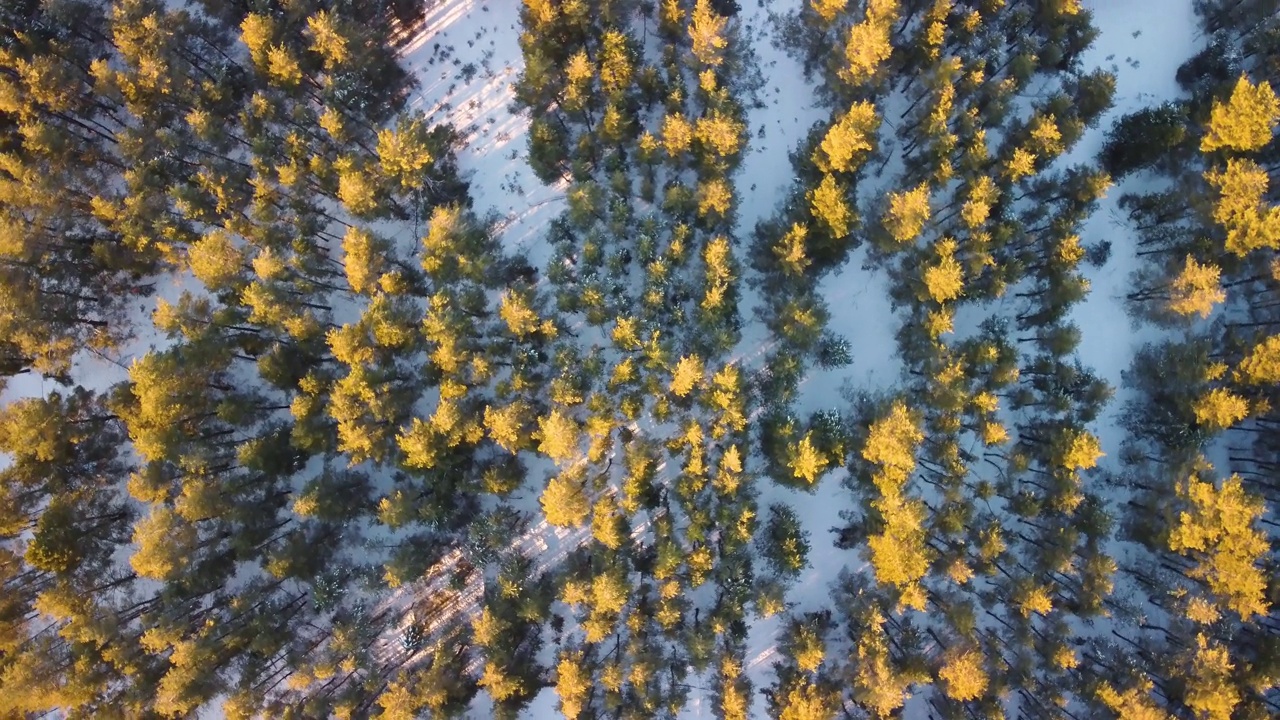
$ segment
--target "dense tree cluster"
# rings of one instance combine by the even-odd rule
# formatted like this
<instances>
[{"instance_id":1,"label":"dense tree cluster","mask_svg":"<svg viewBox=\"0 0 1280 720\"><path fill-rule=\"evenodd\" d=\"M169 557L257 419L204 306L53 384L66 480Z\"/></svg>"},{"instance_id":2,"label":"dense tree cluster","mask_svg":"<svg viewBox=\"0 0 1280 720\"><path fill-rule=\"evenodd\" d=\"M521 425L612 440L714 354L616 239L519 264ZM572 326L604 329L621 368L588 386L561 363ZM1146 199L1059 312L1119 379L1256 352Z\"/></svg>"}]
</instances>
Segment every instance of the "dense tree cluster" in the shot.
<instances>
[{"instance_id":1,"label":"dense tree cluster","mask_svg":"<svg viewBox=\"0 0 1280 720\"><path fill-rule=\"evenodd\" d=\"M1149 163L1152 189L1127 194L1120 200L1131 222L1141 262L1127 298L1135 320L1165 328L1161 341L1140 350L1127 377L1134 391L1125 407L1125 467L1115 481L1129 495L1128 512L1120 514L1123 538L1143 548L1145 559L1120 567L1133 586L1149 595L1153 618L1123 638L1132 661L1129 684L1163 701L1209 718L1274 716L1280 709L1278 660L1275 508L1276 424L1278 326L1273 299L1280 288L1276 252L1280 245L1280 208L1276 188L1280 107L1274 88L1279 87L1280 22L1264 3L1206 3L1199 9L1212 41L1177 71L1183 97L1163 107L1138 111L1121 119L1116 127L1143 128L1157 117L1167 131L1135 138L1133 156L1171 154L1178 162Z\"/></svg>"},{"instance_id":2,"label":"dense tree cluster","mask_svg":"<svg viewBox=\"0 0 1280 720\"><path fill-rule=\"evenodd\" d=\"M1079 0L808 0L778 21L779 38L812 78L826 115L794 148L794 181L771 217L743 232L735 177L747 150L754 55L733 0L522 0L513 110L528 121L527 165L563 195L564 210L543 228L546 263L504 246L495 219L476 214L457 160L461 131L406 106L415 86L395 55L423 8L413 2L12 0L0 8L0 376L38 376L45 391L0 405L0 717L384 717L460 717L478 701L493 718L515 718L538 694L551 693L565 718L676 718L698 692L723 719L830 720L862 716L1259 719L1280 713L1276 543L1280 249L1280 23L1272 0L1205 0L1196 4L1210 41L1177 72L1184 97L1098 125L1111 107L1116 78L1081 61L1097 32ZM1075 314L1111 244L1081 237L1103 194L1121 180L1137 263L1126 307L1162 339L1136 354L1116 429L1102 415L1115 390L1081 361ZM854 263L889 280L901 377L884 393L850 386L839 406L800 409L804 377L857 362L856 340L832 332L822 281L854 282ZM824 492L842 504L844 525L818 537L786 495ZM831 591L828 608L793 603L796 582L816 575ZM95 383L83 369L129 353L120 383ZM773 664L762 675L747 647L775 625ZM1090 128L1107 133L1096 161L1071 153ZM835 541L841 566L814 568L816 549Z\"/></svg>"},{"instance_id":3,"label":"dense tree cluster","mask_svg":"<svg viewBox=\"0 0 1280 720\"><path fill-rule=\"evenodd\" d=\"M3 407L3 643L0 648L0 715L28 716L58 709L82 717L186 716L217 702L228 717L365 714L376 699L391 715L420 700L433 708L463 707L476 688L456 659L471 641L447 630L401 675L410 652L389 653L374 643L400 617L378 599L388 586L415 580L453 549L465 547L486 478L501 486L523 476L518 464L482 442L480 396L467 391L493 374L473 359L499 329L487 295L504 260L482 221L472 217L452 156L456 136L448 126L402 110L411 85L386 38L412 17L358 4L304 2L178 6L145 0L12 2L2 11L3 264L4 375L37 372L67 387ZM148 328L132 307L168 277L184 278L179 293L156 298L150 323L157 343L128 366L128 381L98 393L74 385L77 354L112 355ZM390 239L394 226L430 226L423 251ZM427 396L440 398L424 432L415 408ZM362 553L365 536L379 537L386 552Z\"/></svg>"},{"instance_id":4,"label":"dense tree cluster","mask_svg":"<svg viewBox=\"0 0 1280 720\"><path fill-rule=\"evenodd\" d=\"M811 2L787 22L788 34L805 66L818 74L833 112L793 157L799 186L778 217L756 228L754 256L764 294L762 313L779 341L768 366L778 385L761 431L765 448L803 460L817 447L820 460L802 464L816 471L848 467L847 486L860 502L838 540L870 561L874 583L851 573L834 590L841 633L825 632L827 661L816 667L778 665L775 717L829 718L853 704L880 718L896 714L918 693L942 717L1009 712L1047 718L1075 703L1094 703L1077 648L1102 632L1088 628L1104 611L1114 563L1107 554L1110 523L1103 498L1086 481L1102 453L1091 426L1112 390L1073 357L1081 335L1069 312L1089 291L1084 272L1091 251L1079 238L1081 225L1110 183L1106 173L1092 165L1055 163L1110 106L1114 78L1081 67L1079 57L1096 32L1075 3ZM821 412L803 422L791 411L797 382L810 361L826 367L823 325L830 312L816 293L817 282L861 246L871 266L887 271L902 323L897 346L907 379L891 399L854 395L846 413ZM815 692L836 693L824 702L794 686L796 670Z\"/></svg>"}]
</instances>

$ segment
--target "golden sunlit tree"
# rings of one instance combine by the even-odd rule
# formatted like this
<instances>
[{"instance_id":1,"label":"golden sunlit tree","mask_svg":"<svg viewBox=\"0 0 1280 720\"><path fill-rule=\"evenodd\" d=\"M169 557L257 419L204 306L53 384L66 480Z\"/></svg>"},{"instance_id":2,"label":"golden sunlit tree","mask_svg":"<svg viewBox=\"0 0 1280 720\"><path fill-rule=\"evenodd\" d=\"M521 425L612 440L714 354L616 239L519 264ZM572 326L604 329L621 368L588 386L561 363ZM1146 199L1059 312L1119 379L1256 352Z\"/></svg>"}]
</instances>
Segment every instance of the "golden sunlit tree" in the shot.
<instances>
[{"instance_id":1,"label":"golden sunlit tree","mask_svg":"<svg viewBox=\"0 0 1280 720\"><path fill-rule=\"evenodd\" d=\"M919 581L926 575L931 556L925 542L924 523L926 512L922 501L904 495L905 487L916 464L915 451L924 436L916 420L901 401L894 404L888 413L872 423L867 441L862 451L862 458L876 466L871 479L880 495L871 501L871 507L882 517L883 529L868 538L871 560L879 583L897 588L900 594L900 605L923 610L926 606L926 597Z\"/></svg>"},{"instance_id":2,"label":"golden sunlit tree","mask_svg":"<svg viewBox=\"0 0 1280 720\"><path fill-rule=\"evenodd\" d=\"M1212 430L1223 430L1229 428L1249 415L1249 406L1247 400L1225 388L1214 388L1201 396L1195 401L1192 408L1199 423Z\"/></svg>"},{"instance_id":3,"label":"golden sunlit tree","mask_svg":"<svg viewBox=\"0 0 1280 720\"><path fill-rule=\"evenodd\" d=\"M1213 307L1226 299L1226 295L1220 284L1221 271L1217 266L1210 263L1202 264L1191 255L1187 255L1183 269L1170 283L1168 307L1170 311L1185 317L1196 315L1205 319L1212 313Z\"/></svg>"},{"instance_id":4,"label":"golden sunlit tree","mask_svg":"<svg viewBox=\"0 0 1280 720\"><path fill-rule=\"evenodd\" d=\"M987 689L988 679L981 652L971 649L949 652L938 674L947 697L960 702L966 702L980 698Z\"/></svg>"},{"instance_id":5,"label":"golden sunlit tree","mask_svg":"<svg viewBox=\"0 0 1280 720\"><path fill-rule=\"evenodd\" d=\"M839 694L821 687L805 679L798 679L792 683L790 688L778 700L778 720L833 720L839 708Z\"/></svg>"},{"instance_id":6,"label":"golden sunlit tree","mask_svg":"<svg viewBox=\"0 0 1280 720\"><path fill-rule=\"evenodd\" d=\"M860 101L854 103L840 119L829 128L825 137L813 154L813 163L824 172L853 172L859 167L866 156L876 148L876 135L881 123L874 104L866 101Z\"/></svg>"},{"instance_id":7,"label":"golden sunlit tree","mask_svg":"<svg viewBox=\"0 0 1280 720\"><path fill-rule=\"evenodd\" d=\"M484 426L493 441L504 449L513 454L529 447L529 433L527 429L532 414L528 404L522 401L516 401L504 406L486 406L483 417Z\"/></svg>"},{"instance_id":8,"label":"golden sunlit tree","mask_svg":"<svg viewBox=\"0 0 1280 720\"><path fill-rule=\"evenodd\" d=\"M843 238L849 234L853 221L853 213L846 200L846 191L831 174L826 174L819 185L808 192L808 196L814 217L825 227L832 237Z\"/></svg>"},{"instance_id":9,"label":"golden sunlit tree","mask_svg":"<svg viewBox=\"0 0 1280 720\"><path fill-rule=\"evenodd\" d=\"M1213 213L1214 220L1227 231L1225 248L1240 257L1260 248L1280 248L1280 207L1268 207L1264 201L1269 186L1269 177L1266 170L1250 159L1230 158L1224 169L1205 172L1205 180L1219 192Z\"/></svg>"},{"instance_id":10,"label":"golden sunlit tree","mask_svg":"<svg viewBox=\"0 0 1280 720\"><path fill-rule=\"evenodd\" d=\"M727 19L716 13L708 0L696 0L689 25L689 36L692 42L692 53L699 63L705 66L719 66L723 61L723 53L728 42L723 33Z\"/></svg>"},{"instance_id":11,"label":"golden sunlit tree","mask_svg":"<svg viewBox=\"0 0 1280 720\"><path fill-rule=\"evenodd\" d=\"M686 397L703 381L704 369L703 363L700 357L696 354L683 357L679 360L673 370L672 379L669 385L669 390L678 397Z\"/></svg>"},{"instance_id":12,"label":"golden sunlit tree","mask_svg":"<svg viewBox=\"0 0 1280 720\"><path fill-rule=\"evenodd\" d=\"M1266 535L1255 528L1266 508L1262 499L1246 492L1239 476L1233 475L1217 485L1192 477L1178 488L1179 498L1184 506L1169 536L1169 549L1192 556L1198 563L1189 574L1204 581L1212 593L1221 599L1224 607L1237 613L1245 620L1270 612L1265 595L1268 580L1259 564L1271 550Z\"/></svg>"},{"instance_id":13,"label":"golden sunlit tree","mask_svg":"<svg viewBox=\"0 0 1280 720\"><path fill-rule=\"evenodd\" d=\"M812 443L812 433L808 433L803 437L792 451L788 466L794 478L801 479L810 485L815 483L827 467L828 461L825 455Z\"/></svg>"},{"instance_id":14,"label":"golden sunlit tree","mask_svg":"<svg viewBox=\"0 0 1280 720\"><path fill-rule=\"evenodd\" d=\"M1170 720L1171 716L1157 705L1151 696L1152 682L1145 680L1136 687L1129 688L1122 693L1117 691L1109 682L1103 681L1096 692L1098 699L1122 720Z\"/></svg>"},{"instance_id":15,"label":"golden sunlit tree","mask_svg":"<svg viewBox=\"0 0 1280 720\"><path fill-rule=\"evenodd\" d=\"M693 127L682 114L675 113L665 115L661 127L661 136L663 146L669 157L677 157L689 150L693 140Z\"/></svg>"},{"instance_id":16,"label":"golden sunlit tree","mask_svg":"<svg viewBox=\"0 0 1280 720\"><path fill-rule=\"evenodd\" d=\"M934 302L941 303L950 301L960 297L964 289L964 277L963 270L955 257L956 241L950 238L945 238L935 244L936 263L925 267L923 278L928 295Z\"/></svg>"},{"instance_id":17,"label":"golden sunlit tree","mask_svg":"<svg viewBox=\"0 0 1280 720\"><path fill-rule=\"evenodd\" d=\"M1185 695L1185 703L1203 720L1230 720L1241 699L1239 690L1233 678L1234 664L1231 660L1228 649L1214 641L1210 641L1204 634L1197 635L1195 650L1188 652Z\"/></svg>"},{"instance_id":18,"label":"golden sunlit tree","mask_svg":"<svg viewBox=\"0 0 1280 720\"><path fill-rule=\"evenodd\" d=\"M923 183L911 190L900 192L891 192L888 197L889 203L882 220L884 226L894 240L900 243L906 243L912 241L918 237L931 215L930 200L930 191L927 184Z\"/></svg>"},{"instance_id":19,"label":"golden sunlit tree","mask_svg":"<svg viewBox=\"0 0 1280 720\"><path fill-rule=\"evenodd\" d=\"M694 137L705 151L718 158L725 158L735 155L741 148L744 125L730 116L717 110L696 119Z\"/></svg>"},{"instance_id":20,"label":"golden sunlit tree","mask_svg":"<svg viewBox=\"0 0 1280 720\"><path fill-rule=\"evenodd\" d=\"M577 457L580 451L579 446L581 435L577 421L558 408L552 410L549 415L538 419L539 451L547 455L560 465Z\"/></svg>"},{"instance_id":21,"label":"golden sunlit tree","mask_svg":"<svg viewBox=\"0 0 1280 720\"><path fill-rule=\"evenodd\" d=\"M1259 150L1271 142L1276 125L1280 122L1280 101L1266 80L1255 85L1242 75L1238 80L1228 101L1224 103L1215 100L1206 133L1201 143L1201 151L1206 153L1225 148L1236 151L1251 152Z\"/></svg>"},{"instance_id":22,"label":"golden sunlit tree","mask_svg":"<svg viewBox=\"0 0 1280 720\"><path fill-rule=\"evenodd\" d=\"M585 490L586 478L585 467L579 466L563 471L550 479L540 498L540 502L548 523L553 526L574 528L582 526L590 513L590 502Z\"/></svg>"},{"instance_id":23,"label":"golden sunlit tree","mask_svg":"<svg viewBox=\"0 0 1280 720\"><path fill-rule=\"evenodd\" d=\"M805 241L808 231L807 225L795 223L783 235L773 247L773 252L785 272L790 275L798 277L802 275L811 262L806 253Z\"/></svg>"},{"instance_id":24,"label":"golden sunlit tree","mask_svg":"<svg viewBox=\"0 0 1280 720\"><path fill-rule=\"evenodd\" d=\"M1239 364L1235 370L1236 376L1241 382L1251 385L1265 385L1280 384L1280 335L1271 335L1256 344Z\"/></svg>"},{"instance_id":25,"label":"golden sunlit tree","mask_svg":"<svg viewBox=\"0 0 1280 720\"><path fill-rule=\"evenodd\" d=\"M564 652L556 668L556 677L555 690L560 702L560 709L566 720L576 720L582 712L593 688L593 684L590 672L583 666L583 658L581 652Z\"/></svg>"},{"instance_id":26,"label":"golden sunlit tree","mask_svg":"<svg viewBox=\"0 0 1280 720\"><path fill-rule=\"evenodd\" d=\"M307 19L307 26L312 38L311 44L312 50L324 58L325 66L330 69L340 66L345 63L349 56L348 40L340 25L338 18L334 15L324 10L320 10Z\"/></svg>"},{"instance_id":27,"label":"golden sunlit tree","mask_svg":"<svg viewBox=\"0 0 1280 720\"><path fill-rule=\"evenodd\" d=\"M826 23L830 23L836 19L846 8L848 4L848 0L809 0L809 5L818 16Z\"/></svg>"},{"instance_id":28,"label":"golden sunlit tree","mask_svg":"<svg viewBox=\"0 0 1280 720\"><path fill-rule=\"evenodd\" d=\"M841 68L840 78L855 86L873 82L879 75L883 65L892 54L891 33L899 12L897 0L868 0L864 19L850 28L844 51L845 66Z\"/></svg>"}]
</instances>

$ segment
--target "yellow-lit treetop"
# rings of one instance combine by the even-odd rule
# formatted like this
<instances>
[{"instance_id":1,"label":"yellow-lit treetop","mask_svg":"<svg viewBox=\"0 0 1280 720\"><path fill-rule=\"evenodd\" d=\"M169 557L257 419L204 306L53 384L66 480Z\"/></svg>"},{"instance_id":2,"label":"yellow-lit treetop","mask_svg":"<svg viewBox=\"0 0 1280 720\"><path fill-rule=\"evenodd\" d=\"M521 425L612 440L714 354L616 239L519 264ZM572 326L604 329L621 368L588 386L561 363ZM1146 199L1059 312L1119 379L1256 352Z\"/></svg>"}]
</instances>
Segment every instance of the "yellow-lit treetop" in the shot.
<instances>
[{"instance_id":1,"label":"yellow-lit treetop","mask_svg":"<svg viewBox=\"0 0 1280 720\"><path fill-rule=\"evenodd\" d=\"M1233 475L1218 485L1193 478L1179 488L1179 496L1186 505L1169 536L1169 549L1188 554L1198 560L1191 574L1205 581L1212 593L1223 599L1223 605L1247 620L1255 614L1265 614L1270 611L1265 596L1267 580L1259 564L1270 549L1266 535L1254 527L1266 509L1263 500L1246 492L1240 477Z\"/></svg>"},{"instance_id":2,"label":"yellow-lit treetop","mask_svg":"<svg viewBox=\"0 0 1280 720\"><path fill-rule=\"evenodd\" d=\"M1276 125L1280 122L1280 101L1266 80L1255 85L1242 75L1237 82L1227 103L1215 101L1212 109L1207 131L1201 143L1201 152L1210 152L1223 148L1245 152L1258 151L1272 141Z\"/></svg>"}]
</instances>

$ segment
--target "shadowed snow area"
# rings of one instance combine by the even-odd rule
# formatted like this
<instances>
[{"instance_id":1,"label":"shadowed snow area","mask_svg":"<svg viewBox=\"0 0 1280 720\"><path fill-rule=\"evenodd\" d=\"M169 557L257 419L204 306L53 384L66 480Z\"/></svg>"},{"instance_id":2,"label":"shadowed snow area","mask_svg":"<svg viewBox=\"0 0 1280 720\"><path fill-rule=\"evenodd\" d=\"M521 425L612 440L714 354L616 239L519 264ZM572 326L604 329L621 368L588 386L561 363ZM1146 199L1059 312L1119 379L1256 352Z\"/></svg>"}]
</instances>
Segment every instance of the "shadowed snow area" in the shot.
<instances>
[{"instance_id":1,"label":"shadowed snow area","mask_svg":"<svg viewBox=\"0 0 1280 720\"><path fill-rule=\"evenodd\" d=\"M1122 115L1172 99L1181 93L1174 79L1177 68L1204 45L1191 0L1094 0L1086 2L1101 33L1084 57L1085 67L1101 67L1113 71L1118 79L1113 108L1097 126L1086 134L1063 163L1085 162L1096 156L1112 123ZM1108 239L1113 250L1106 266L1090 272L1091 291L1086 299L1073 308L1071 316L1083 333L1077 352L1083 363L1114 386L1117 392L1096 429L1104 452L1114 458L1123 439L1115 421L1127 395L1121 387L1121 373L1127 369L1136 350L1159 335L1159 331L1147 324L1139 328L1129 321L1123 304L1131 273L1139 266L1128 223L1116 203L1124 193L1146 190L1151 181L1149 173L1136 173L1111 189L1084 226L1082 240L1089 244Z\"/></svg>"}]
</instances>

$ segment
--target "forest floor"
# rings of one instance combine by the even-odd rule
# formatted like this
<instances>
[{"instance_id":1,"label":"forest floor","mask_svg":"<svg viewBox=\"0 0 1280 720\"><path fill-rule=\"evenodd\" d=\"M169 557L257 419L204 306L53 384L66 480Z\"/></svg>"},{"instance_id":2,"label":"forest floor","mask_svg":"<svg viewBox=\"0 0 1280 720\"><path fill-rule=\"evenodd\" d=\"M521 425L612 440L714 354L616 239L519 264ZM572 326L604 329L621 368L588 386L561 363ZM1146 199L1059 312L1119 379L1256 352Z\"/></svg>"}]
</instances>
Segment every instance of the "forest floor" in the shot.
<instances>
[{"instance_id":1,"label":"forest floor","mask_svg":"<svg viewBox=\"0 0 1280 720\"><path fill-rule=\"evenodd\" d=\"M512 86L521 70L517 0L428 0L425 22L403 50L403 63L420 82L410 105L435 120L453 122L466 140L458 158L479 215L496 214L508 249L525 251L534 267L545 266L548 249L543 239L545 225L564 209L564 187L543 185L526 164L528 117L511 112ZM741 37L751 41L764 84L747 118L751 144L736 178L740 210L738 240L745 244L755 223L773 213L790 188L790 152L828 111L815 105L812 83L804 81L799 65L775 44L776 31L770 15L792 11L802 0L742 0ZM1060 162L1063 167L1095 156L1114 117L1176 96L1175 69L1202 44L1190 0L1085 0L1101 33L1084 60L1084 68L1105 67L1118 77L1115 108ZM1115 458L1122 438L1115 419L1126 401L1120 378L1137 348L1153 338L1153 329L1135 330L1124 311L1123 296L1137 259L1117 199L1147 182L1141 174L1112 189L1083 230L1082 243L1112 242L1110 262L1091 273L1092 292L1072 313L1084 336L1078 352L1083 362L1118 390L1097 431L1104 451ZM889 306L886 277L864 267L860 251L823 282L822 291L832 313L831 330L851 340L855 362L837 370L812 372L802 386L797 414L802 416L840 401L842 386L871 391L888 388L900 375L893 335L898 322ZM787 489L760 479L760 507L782 500L792 505L804 521L812 546L809 567L789 593L797 613L826 605L830 584L843 569L857 570L865 559L834 547L832 529L842 524L840 512L853 505L839 471L828 473L811 492ZM141 337L114 357L80 360L74 374L86 387L101 390L125 378L129 361L155 343L157 338ZM768 687L779 617L752 626L746 664L756 688ZM519 541L532 552L556 555L587 534L567 535L537 521ZM739 349L745 364L762 355L763 328L752 326L753 295L746 294L744 341ZM0 397L0 402L45 394L39 375L16 377ZM700 678L690 678L694 688L683 718L715 717ZM536 720L558 717L555 692L544 688L525 713ZM538 512L536 493L527 493L519 502L523 511ZM482 695L473 706L472 718L488 717L487 699ZM752 717L765 717L764 698L757 693ZM904 718L923 717L923 708L908 704ZM155 301L147 298L136 311L147 318ZM165 297L181 288L181 280L159 291ZM396 635L391 628L382 642L392 643ZM478 599L470 587L463 597Z\"/></svg>"}]
</instances>

